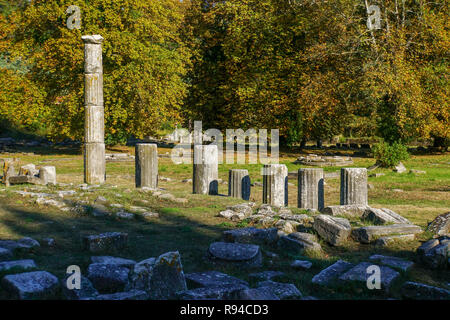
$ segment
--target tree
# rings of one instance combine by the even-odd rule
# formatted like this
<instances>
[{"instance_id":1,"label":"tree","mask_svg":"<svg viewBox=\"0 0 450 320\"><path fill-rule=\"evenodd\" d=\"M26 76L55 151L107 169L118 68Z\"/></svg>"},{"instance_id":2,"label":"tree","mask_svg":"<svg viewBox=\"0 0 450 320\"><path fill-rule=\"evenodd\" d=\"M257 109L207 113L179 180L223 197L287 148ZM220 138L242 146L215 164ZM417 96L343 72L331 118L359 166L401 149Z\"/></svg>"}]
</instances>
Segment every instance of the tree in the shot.
<instances>
[{"instance_id":1,"label":"tree","mask_svg":"<svg viewBox=\"0 0 450 320\"><path fill-rule=\"evenodd\" d=\"M88 1L78 0L63 1L53 0L35 0L10 14L4 23L14 26L13 30L2 36L0 43L11 48L11 59L22 58L31 67L26 77L45 92L45 99L42 104L47 109L45 122L49 135L54 138L81 138L83 134L84 113L83 100L83 44L80 37L85 34L101 34L105 39L103 50L106 143L124 142L131 135L138 137L157 133L162 123L176 121L188 87L184 78L188 65L189 51L180 38L180 30L183 20L184 4L177 0L154 1L138 0L92 0ZM66 26L67 15L66 10L71 5L78 5L82 13L82 26L80 30L69 30Z\"/></svg>"},{"instance_id":2,"label":"tree","mask_svg":"<svg viewBox=\"0 0 450 320\"><path fill-rule=\"evenodd\" d=\"M389 142L400 140L406 142L418 138L433 138L442 144L450 138L449 107L448 94L449 78L448 54L449 48L449 33L446 27L448 20L448 1L429 2L417 1L379 1L383 18L382 29L375 32L367 39L366 54L364 90L367 99L376 111L379 135Z\"/></svg>"},{"instance_id":3,"label":"tree","mask_svg":"<svg viewBox=\"0 0 450 320\"><path fill-rule=\"evenodd\" d=\"M340 133L349 121L355 89L355 79L361 73L356 55L352 55L355 45L352 41L352 23L344 13L351 9L351 1L337 1L332 3L294 2L275 0L247 0L239 1L214 2L214 5L206 6L204 1L197 1L188 15L192 28L193 54L192 86L188 100L195 116L203 119L207 124L218 128L241 127L279 128L282 135L290 142L299 142L302 138L313 139L327 138Z\"/></svg>"}]
</instances>

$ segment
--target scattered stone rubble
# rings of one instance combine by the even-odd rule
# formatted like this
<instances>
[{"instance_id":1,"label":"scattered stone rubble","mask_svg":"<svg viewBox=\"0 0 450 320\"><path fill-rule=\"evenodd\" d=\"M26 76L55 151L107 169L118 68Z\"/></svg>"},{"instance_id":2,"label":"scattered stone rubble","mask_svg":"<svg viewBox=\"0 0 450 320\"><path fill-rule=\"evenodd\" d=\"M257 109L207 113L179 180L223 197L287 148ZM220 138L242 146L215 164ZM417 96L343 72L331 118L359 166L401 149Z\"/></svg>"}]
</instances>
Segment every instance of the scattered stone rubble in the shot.
<instances>
[{"instance_id":1,"label":"scattered stone rubble","mask_svg":"<svg viewBox=\"0 0 450 320\"><path fill-rule=\"evenodd\" d=\"M43 166L38 170L34 164L28 164L20 167L18 174L17 175L12 164L8 162L4 162L3 171L3 177L2 182L8 186L12 184L23 184L46 185L56 185L56 170L54 166Z\"/></svg>"},{"instance_id":2,"label":"scattered stone rubble","mask_svg":"<svg viewBox=\"0 0 450 320\"><path fill-rule=\"evenodd\" d=\"M433 269L444 269L450 266L450 237L444 236L436 239L432 239L422 244L417 250L418 257L420 262L426 266Z\"/></svg>"}]
</instances>

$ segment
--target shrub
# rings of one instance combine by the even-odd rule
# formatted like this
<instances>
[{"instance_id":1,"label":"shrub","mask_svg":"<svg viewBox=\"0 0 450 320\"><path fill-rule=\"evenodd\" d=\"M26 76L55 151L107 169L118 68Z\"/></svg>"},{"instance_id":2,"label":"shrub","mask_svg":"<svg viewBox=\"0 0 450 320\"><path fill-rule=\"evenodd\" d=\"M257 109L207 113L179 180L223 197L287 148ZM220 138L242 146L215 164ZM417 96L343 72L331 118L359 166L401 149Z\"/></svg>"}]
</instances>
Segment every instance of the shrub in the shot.
<instances>
[{"instance_id":1,"label":"shrub","mask_svg":"<svg viewBox=\"0 0 450 320\"><path fill-rule=\"evenodd\" d=\"M409 154L407 150L407 147L399 142L395 142L391 144L387 143L383 141L373 146L372 150L374 154L374 156L378 163L380 163L382 167L389 168L396 166L400 161L406 160L409 158Z\"/></svg>"}]
</instances>

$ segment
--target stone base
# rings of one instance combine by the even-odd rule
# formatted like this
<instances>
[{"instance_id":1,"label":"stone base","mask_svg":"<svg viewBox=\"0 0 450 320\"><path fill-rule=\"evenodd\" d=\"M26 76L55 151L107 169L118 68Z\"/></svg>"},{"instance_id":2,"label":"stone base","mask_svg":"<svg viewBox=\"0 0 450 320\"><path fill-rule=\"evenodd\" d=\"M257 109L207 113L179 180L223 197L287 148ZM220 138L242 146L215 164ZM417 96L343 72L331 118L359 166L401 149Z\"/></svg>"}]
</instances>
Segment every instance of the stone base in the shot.
<instances>
[{"instance_id":1,"label":"stone base","mask_svg":"<svg viewBox=\"0 0 450 320\"><path fill-rule=\"evenodd\" d=\"M102 143L84 143L84 179L85 183L92 184L102 184L105 182L106 174L105 145Z\"/></svg>"}]
</instances>

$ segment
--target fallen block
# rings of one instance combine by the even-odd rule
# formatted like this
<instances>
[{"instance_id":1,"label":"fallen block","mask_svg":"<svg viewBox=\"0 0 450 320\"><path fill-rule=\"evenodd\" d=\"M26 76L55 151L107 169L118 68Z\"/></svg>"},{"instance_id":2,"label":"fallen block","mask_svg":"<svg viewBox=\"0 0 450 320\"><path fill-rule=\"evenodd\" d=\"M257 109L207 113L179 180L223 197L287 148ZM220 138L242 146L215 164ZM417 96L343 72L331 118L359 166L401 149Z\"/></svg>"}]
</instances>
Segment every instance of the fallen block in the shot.
<instances>
[{"instance_id":1,"label":"fallen block","mask_svg":"<svg viewBox=\"0 0 450 320\"><path fill-rule=\"evenodd\" d=\"M421 233L422 229L418 226L409 224L392 224L394 225L380 226L373 226L363 227L356 229L352 230L352 237L357 241L368 244L380 237L385 236L393 235L410 234L414 234Z\"/></svg>"}]
</instances>

